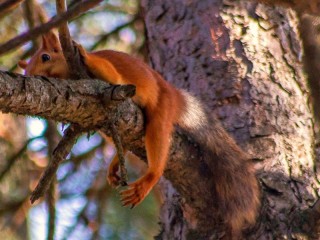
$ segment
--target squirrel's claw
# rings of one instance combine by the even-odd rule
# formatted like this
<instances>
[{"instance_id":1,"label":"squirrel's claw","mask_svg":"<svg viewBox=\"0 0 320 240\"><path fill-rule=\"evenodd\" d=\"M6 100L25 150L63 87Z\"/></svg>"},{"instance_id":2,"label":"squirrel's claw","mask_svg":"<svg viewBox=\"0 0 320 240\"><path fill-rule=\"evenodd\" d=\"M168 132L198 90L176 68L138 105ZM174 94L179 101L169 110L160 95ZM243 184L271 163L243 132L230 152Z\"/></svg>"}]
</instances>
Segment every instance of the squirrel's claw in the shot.
<instances>
[{"instance_id":1,"label":"squirrel's claw","mask_svg":"<svg viewBox=\"0 0 320 240\"><path fill-rule=\"evenodd\" d=\"M157 181L151 177L149 177L153 175L147 174L135 182L129 184L128 188L120 192L121 201L123 206L127 206L131 205L131 209L132 208L136 206L142 202L149 193Z\"/></svg>"},{"instance_id":2,"label":"squirrel's claw","mask_svg":"<svg viewBox=\"0 0 320 240\"><path fill-rule=\"evenodd\" d=\"M143 193L141 193L141 190L139 191L136 185L132 186L133 185L129 185L129 188L120 192L121 199L122 205L126 207L127 206L131 205L131 208L133 208L141 202L145 197Z\"/></svg>"}]
</instances>

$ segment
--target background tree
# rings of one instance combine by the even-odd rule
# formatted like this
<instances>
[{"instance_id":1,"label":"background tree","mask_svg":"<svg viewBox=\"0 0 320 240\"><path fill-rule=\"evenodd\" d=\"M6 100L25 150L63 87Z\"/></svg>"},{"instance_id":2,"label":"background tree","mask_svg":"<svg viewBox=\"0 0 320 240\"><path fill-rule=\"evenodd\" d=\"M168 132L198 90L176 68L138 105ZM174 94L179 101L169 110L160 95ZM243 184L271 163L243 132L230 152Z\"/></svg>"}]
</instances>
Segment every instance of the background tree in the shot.
<instances>
[{"instance_id":1,"label":"background tree","mask_svg":"<svg viewBox=\"0 0 320 240\"><path fill-rule=\"evenodd\" d=\"M319 206L318 202L319 182L317 174L318 163L315 152L313 105L316 107L318 83L311 60L312 48L311 41L306 34L298 35L310 27L313 31L315 25L304 13L318 13L316 1L311 1L307 3L279 1L275 2L263 1L262 5L254 1L227 1L213 0L194 1L166 0L159 2L144 0L142 13L146 26L148 52L152 66L168 80L178 87L189 90L202 99L222 121L225 127L245 150L250 153L257 169L263 192L261 214L256 225L246 231L244 239L318 239ZM105 165L98 161L103 157L98 147L92 146L87 152L74 150L71 159L62 165L58 173L58 179L60 183L60 202L73 196L80 193L85 201L77 211L77 223L64 232L76 236L80 232L89 238L113 238L107 233L111 229L103 215L104 209L119 211L114 205L108 207L105 200L110 193L105 183ZM165 202L160 211L161 228L158 239L218 239L224 237L224 233L216 224L213 212L202 216L206 221L198 221L201 214L192 209L192 201L196 201L200 198L196 190L202 182L193 182L188 185L183 174L173 176L177 171L176 161L170 161L165 175L173 185L164 180L161 185L164 190ZM104 3L99 7L97 12L90 12L77 19L74 26L70 26L73 37L86 37L85 43L94 42L90 38L98 34L90 32L90 20L95 23L100 22L95 19L101 9L124 11L132 1L123 1L121 6ZM91 167L94 177L79 181L83 187L77 186L68 187L68 180L74 182L76 175L83 175L83 165ZM119 33L131 25L127 22L122 27L118 26L100 38L110 40L103 47L114 47L110 35ZM141 19L136 15L131 18L138 31L137 36L143 36ZM136 238L135 226L121 237L120 231L115 231L115 236L121 238ZM303 67L304 63L308 63L306 70L310 73L311 93ZM14 55L5 55L1 61L12 61ZM92 137L90 144L96 142L101 143L97 137ZM203 199L202 208L211 209ZM292 9L270 6L275 3ZM141 51L141 41L134 41ZM182 148L178 154L182 155L188 149ZM181 173L187 172L189 166L185 166ZM137 222L134 215L133 220L127 219L130 223ZM140 217L148 222L149 215ZM188 157L192 164L198 160ZM34 168L38 175L41 169ZM132 216L131 212L125 211L128 216ZM89 160L90 154L94 156L93 160ZM137 4L132 8L138 10ZM93 47L99 45L92 43Z\"/></svg>"},{"instance_id":2,"label":"background tree","mask_svg":"<svg viewBox=\"0 0 320 240\"><path fill-rule=\"evenodd\" d=\"M299 19L294 11L245 1L213 1L196 1L185 4L181 1L163 1L161 6L151 1L143 1L147 9L146 21L149 49L158 49L150 52L150 58L154 68L161 72L167 79L178 86L189 90L198 96L211 107L222 121L225 127L252 156L258 170L262 188L264 190L262 212L256 226L247 233L246 239L269 239L296 238L317 238L315 217L317 213L314 208L319 188L316 160L314 154L313 117L308 102L309 90L303 70L303 47L299 33ZM178 220L182 210L184 216L193 216L180 199L169 199L170 204L182 207L175 219L169 210L161 214L166 231L162 232L161 238L171 239L182 231L191 232L190 225ZM171 231L173 225L178 229ZM175 224L167 222L173 219ZM210 232L210 226L206 231Z\"/></svg>"}]
</instances>

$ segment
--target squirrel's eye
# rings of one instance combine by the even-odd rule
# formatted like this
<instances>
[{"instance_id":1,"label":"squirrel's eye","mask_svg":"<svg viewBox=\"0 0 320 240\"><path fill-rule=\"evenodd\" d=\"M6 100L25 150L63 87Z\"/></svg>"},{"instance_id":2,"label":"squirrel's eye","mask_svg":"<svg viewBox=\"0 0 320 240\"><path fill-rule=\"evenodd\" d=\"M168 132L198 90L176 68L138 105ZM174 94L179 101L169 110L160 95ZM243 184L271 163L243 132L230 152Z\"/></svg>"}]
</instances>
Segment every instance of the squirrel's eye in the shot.
<instances>
[{"instance_id":1,"label":"squirrel's eye","mask_svg":"<svg viewBox=\"0 0 320 240\"><path fill-rule=\"evenodd\" d=\"M42 58L42 62L45 62L50 60L50 56L48 54L44 54L40 57Z\"/></svg>"}]
</instances>

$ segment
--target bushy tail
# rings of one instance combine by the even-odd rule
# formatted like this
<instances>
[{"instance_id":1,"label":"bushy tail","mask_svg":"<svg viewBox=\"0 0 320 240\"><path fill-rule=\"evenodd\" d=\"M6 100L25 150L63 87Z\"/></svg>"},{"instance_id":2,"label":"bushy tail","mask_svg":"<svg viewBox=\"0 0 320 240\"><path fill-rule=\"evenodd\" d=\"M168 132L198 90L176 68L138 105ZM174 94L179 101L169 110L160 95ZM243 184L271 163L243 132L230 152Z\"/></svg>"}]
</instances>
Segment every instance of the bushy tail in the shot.
<instances>
[{"instance_id":1,"label":"bushy tail","mask_svg":"<svg viewBox=\"0 0 320 240\"><path fill-rule=\"evenodd\" d=\"M260 199L259 188L252 164L248 159L248 157L240 148L233 139L223 128L218 120L213 118L197 99L186 92L181 91L185 101L185 108L179 121L179 125L188 132L199 145L204 147L206 154L205 161L212 173L214 184L214 196L217 203L217 209L220 214L229 225L233 232L240 232L244 226L251 224L255 222L258 209L260 205Z\"/></svg>"}]
</instances>

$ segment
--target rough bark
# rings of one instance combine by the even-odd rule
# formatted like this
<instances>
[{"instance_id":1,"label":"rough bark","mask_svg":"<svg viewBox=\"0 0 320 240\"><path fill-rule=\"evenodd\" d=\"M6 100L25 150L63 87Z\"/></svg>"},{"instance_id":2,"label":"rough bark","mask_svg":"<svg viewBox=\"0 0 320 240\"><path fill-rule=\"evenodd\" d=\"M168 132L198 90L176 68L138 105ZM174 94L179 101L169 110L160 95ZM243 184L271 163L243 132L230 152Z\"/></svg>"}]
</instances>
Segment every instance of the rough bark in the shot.
<instances>
[{"instance_id":1,"label":"rough bark","mask_svg":"<svg viewBox=\"0 0 320 240\"><path fill-rule=\"evenodd\" d=\"M318 0L310 0L306 1L296 0L256 0L259 2L267 4L271 6L281 6L287 8L291 8L298 12L299 13L305 13L318 15L320 11L320 1Z\"/></svg>"},{"instance_id":2,"label":"rough bark","mask_svg":"<svg viewBox=\"0 0 320 240\"><path fill-rule=\"evenodd\" d=\"M63 80L41 77L26 77L22 75L2 72L0 70L0 110L3 112L12 112L17 114L42 117L65 123L74 123L78 125L83 129L91 131L101 128L105 130L107 134L111 132L108 129L108 122L111 116L117 112L121 116L120 120L115 123L116 127L121 130L121 138L127 145L129 149L134 149L142 155L144 151L142 138L143 132L143 116L140 109L130 100L124 101L127 97L126 93L132 96L134 88L130 85L124 86L113 86L99 80ZM140 138L140 142L136 140Z\"/></svg>"},{"instance_id":3,"label":"rough bark","mask_svg":"<svg viewBox=\"0 0 320 240\"><path fill-rule=\"evenodd\" d=\"M39 116L58 121L68 122L79 125L82 128L89 130L101 129L108 134L109 121L109 117L118 114L119 118L114 123L119 132L123 144L128 149L141 158L145 160L145 153L143 139L143 115L139 108L130 101L123 101L123 96L119 96L122 88L128 88L128 86L111 86L99 80L62 80L39 77L28 77L0 72L0 109L3 111L9 111L21 114L25 114ZM208 226L211 222L205 221L211 214L213 208L211 195L206 193L211 186L210 181L210 176L206 176L205 166L200 148L196 145L192 139L188 137L178 130L173 136L169 162L166 170L165 175L179 192L186 200L184 207L190 209L194 209L200 214L195 214L194 220L204 231L204 236L216 234L216 229L207 233ZM216 222L216 218L211 220ZM200 184L191 184L196 182Z\"/></svg>"},{"instance_id":4,"label":"rough bark","mask_svg":"<svg viewBox=\"0 0 320 240\"><path fill-rule=\"evenodd\" d=\"M23 1L24 0L8 0L6 1L2 1L0 4L0 18L4 17L6 14L15 8L17 8L15 7Z\"/></svg>"},{"instance_id":5,"label":"rough bark","mask_svg":"<svg viewBox=\"0 0 320 240\"><path fill-rule=\"evenodd\" d=\"M104 123L108 118L108 113L105 112L105 108L111 107L111 109L117 105L117 100L124 100L126 97L122 95L124 89L131 85L123 86L113 86L99 80L64 80L42 77L28 77L18 74L8 73L0 71L1 96L0 107L3 112L12 112L24 115L33 115L52 119L63 122L71 122L76 123L83 128L91 129L91 126L98 126Z\"/></svg>"},{"instance_id":6,"label":"rough bark","mask_svg":"<svg viewBox=\"0 0 320 240\"><path fill-rule=\"evenodd\" d=\"M318 239L316 227L318 216L316 200L319 190L319 185L314 154L313 120L308 104L309 91L302 70L302 47L297 28L298 24L296 14L290 10L274 8L251 2L208 0L199 1L165 0L160 2L145 0L143 4L146 14L145 19L152 66L169 81L179 87L189 90L203 100L221 120L225 127L245 150L251 154L258 170L262 189L264 190L261 214L255 226L246 231L245 239ZM170 187L166 194L167 200L162 210L161 217L162 231L158 239L218 239L224 235L217 233L204 237L198 227L194 210L185 204L185 197L179 198L177 193ZM202 182L193 182L187 177L180 176L180 183L187 182L189 186L197 185L200 190ZM216 227L209 214L205 211L208 223L212 223L211 230ZM170 162L168 167L171 171L175 166ZM203 198L203 192L195 198ZM193 164L194 160L185 164Z\"/></svg>"},{"instance_id":7,"label":"rough bark","mask_svg":"<svg viewBox=\"0 0 320 240\"><path fill-rule=\"evenodd\" d=\"M317 238L315 228L319 213L316 202L319 185L313 155L312 117L307 104L308 91L305 79L301 71L301 44L297 32L296 16L293 12L271 8L249 2L240 4L236 1L205 0L199 1L170 0L156 1L144 0L150 53L153 66L175 85L189 90L202 99L223 122L227 129L252 156L260 173L261 185L264 190L263 205L257 225L246 232L246 239ZM108 118L115 111L121 111L121 120L117 123L124 143L140 157L144 156L143 138L143 115L139 109L129 101L119 104L122 106L107 108L101 93L116 91L114 87L108 88L94 80L73 82L67 81L60 82L45 78L29 79L14 75L12 79L7 75L0 72L0 107L3 111L40 116L65 122L77 123L88 129L103 127ZM202 174L201 153L191 140L178 133L173 138L170 160L164 174L173 184L166 193L167 199L161 215L163 229L159 239L218 239L224 236L223 229L216 227L211 204L213 200L207 193L211 186ZM180 191L178 195L173 186Z\"/></svg>"}]
</instances>

